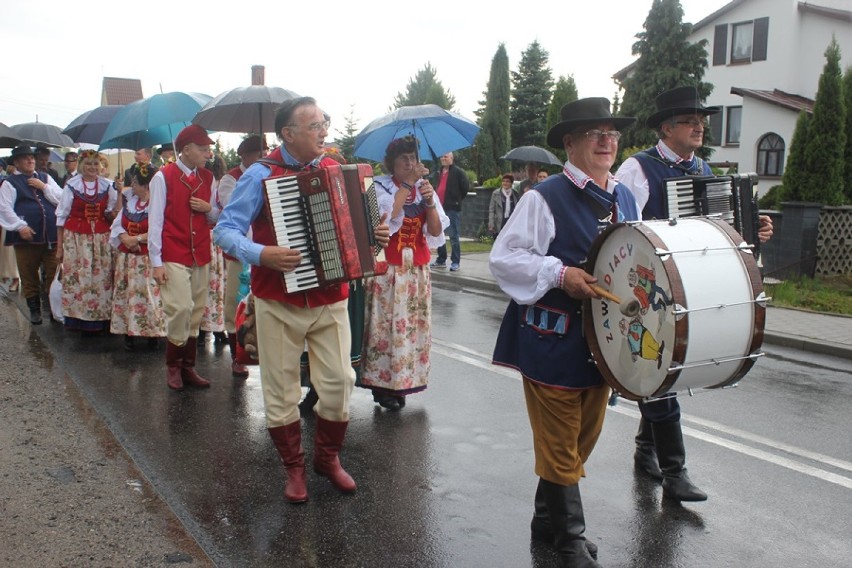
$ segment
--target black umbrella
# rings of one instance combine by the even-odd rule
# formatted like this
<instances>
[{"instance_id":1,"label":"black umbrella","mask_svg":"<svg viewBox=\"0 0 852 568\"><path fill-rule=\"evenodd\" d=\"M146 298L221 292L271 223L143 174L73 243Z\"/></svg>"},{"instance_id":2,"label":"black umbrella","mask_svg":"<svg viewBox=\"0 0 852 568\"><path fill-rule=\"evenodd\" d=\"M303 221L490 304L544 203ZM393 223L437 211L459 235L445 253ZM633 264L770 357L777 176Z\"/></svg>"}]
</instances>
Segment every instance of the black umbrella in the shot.
<instances>
[{"instance_id":1,"label":"black umbrella","mask_svg":"<svg viewBox=\"0 0 852 568\"><path fill-rule=\"evenodd\" d=\"M57 126L49 124L37 122L25 123L12 126L12 128L22 140L23 142L33 144L40 146L65 147L70 147L74 145L74 141L66 135L62 134L61 129Z\"/></svg>"},{"instance_id":2,"label":"black umbrella","mask_svg":"<svg viewBox=\"0 0 852 568\"><path fill-rule=\"evenodd\" d=\"M88 111L75 118L62 132L78 143L87 143L97 145L102 141L104 133L117 112L125 105L104 105Z\"/></svg>"},{"instance_id":3,"label":"black umbrella","mask_svg":"<svg viewBox=\"0 0 852 568\"><path fill-rule=\"evenodd\" d=\"M513 149L501 157L501 159L529 162L533 162L550 165L561 166L564 164L555 155L546 149L535 146L522 146Z\"/></svg>"},{"instance_id":4,"label":"black umbrella","mask_svg":"<svg viewBox=\"0 0 852 568\"><path fill-rule=\"evenodd\" d=\"M15 130L0 122L0 147L5 148L12 148L20 144L22 140Z\"/></svg>"},{"instance_id":5,"label":"black umbrella","mask_svg":"<svg viewBox=\"0 0 852 568\"><path fill-rule=\"evenodd\" d=\"M285 101L299 96L294 92L282 88L263 85L252 85L248 87L238 87L222 93L211 100L197 113L192 122L209 130L228 132L261 134L274 131L274 119L277 108Z\"/></svg>"}]
</instances>

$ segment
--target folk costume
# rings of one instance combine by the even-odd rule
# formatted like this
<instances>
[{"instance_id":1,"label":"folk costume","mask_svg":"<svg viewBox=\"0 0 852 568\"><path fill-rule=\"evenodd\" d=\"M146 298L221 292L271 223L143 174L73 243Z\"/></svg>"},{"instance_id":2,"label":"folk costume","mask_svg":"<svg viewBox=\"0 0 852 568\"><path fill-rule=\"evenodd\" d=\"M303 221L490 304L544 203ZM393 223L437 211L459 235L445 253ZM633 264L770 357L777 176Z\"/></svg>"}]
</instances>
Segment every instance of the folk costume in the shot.
<instances>
[{"instance_id":1,"label":"folk costume","mask_svg":"<svg viewBox=\"0 0 852 568\"><path fill-rule=\"evenodd\" d=\"M68 181L56 212L58 227L63 227L62 294L62 310L66 329L97 333L108 331L112 312L113 258L109 241L112 213L118 196L111 181L100 177L90 183L79 174Z\"/></svg>"},{"instance_id":2,"label":"folk costume","mask_svg":"<svg viewBox=\"0 0 852 568\"><path fill-rule=\"evenodd\" d=\"M52 282L58 265L55 253L57 240L56 223L56 210L62 191L52 178L40 171L29 174L18 173L6 177L0 187L0 223L6 231L4 245L14 247L16 261L20 278L20 288L30 310L30 321L34 324L41 324L41 276L39 272L43 266L43 275L47 283ZM20 146L13 149L10 160L12 163L18 156L35 156L31 147ZM35 233L30 241L22 239L18 231L28 226ZM34 177L46 185L43 190L32 187L27 182Z\"/></svg>"},{"instance_id":3,"label":"folk costume","mask_svg":"<svg viewBox=\"0 0 852 568\"><path fill-rule=\"evenodd\" d=\"M400 397L426 390L431 366L430 358L431 338L431 274L429 269L430 249L442 246L445 242L444 234L434 237L428 234L426 218L427 209L415 185L397 217L388 219L391 236L384 254L389 268L386 273L366 279L365 341L361 386L372 389L374 393ZM385 175L374 178L380 215L391 215L395 195L400 189L400 183L392 176ZM436 195L433 200L441 220L442 229L446 229L450 222Z\"/></svg>"},{"instance_id":4,"label":"folk costume","mask_svg":"<svg viewBox=\"0 0 852 568\"><path fill-rule=\"evenodd\" d=\"M638 211L631 193L610 175L605 187L599 187L592 178L568 161L561 175L551 176L527 192L497 238L490 256L490 268L501 288L511 298L501 325L494 350L493 363L520 370L532 432L536 474L539 479L534 501L535 511L531 525L533 538L552 542L563 566L596 567L596 549L585 542L585 523L578 482L585 474L584 465L596 443L602 427L609 391L594 363L582 333L581 300L574 299L562 289L564 272L569 268L582 268L594 239L610 222L638 220ZM611 116L607 99L589 98L566 104L561 110L562 121L548 132L548 145L561 148L564 136L586 125L610 122L619 130L635 120L631 118Z\"/></svg>"},{"instance_id":5,"label":"folk costume","mask_svg":"<svg viewBox=\"0 0 852 568\"><path fill-rule=\"evenodd\" d=\"M638 405L642 416L635 440L636 446L634 457L636 468L663 482L664 496L680 501L706 501L707 495L693 484L687 474L685 464L685 450L680 422L680 406L675 393L670 393L652 402L640 401ZM661 138L655 146L633 155L624 162L616 173L616 177L630 189L642 211L642 219L662 219L666 217L664 179L684 176L713 175L709 165L693 153L687 157L679 156ZM648 118L646 125L657 130L663 121L678 115L691 114L713 115L721 111L718 107L703 107L695 87L679 87L660 94L656 99L657 111Z\"/></svg>"},{"instance_id":6,"label":"folk costume","mask_svg":"<svg viewBox=\"0 0 852 568\"><path fill-rule=\"evenodd\" d=\"M215 241L226 253L252 265L251 288L255 301L260 371L268 431L287 472L284 494L287 500L294 503L307 501L304 452L301 442L300 415L298 405L301 398L300 375L300 357L307 341L311 371L311 381L319 396L315 410L316 422L313 463L315 471L324 476L341 492L350 493L357 489L355 482L341 466L339 459L349 421L349 401L356 377L349 360L351 338L347 307L348 285L335 284L293 293L287 292L281 272L260 265L260 255L265 246L277 246L262 189L263 179L338 164L331 158L318 158L306 164L299 164L281 146L249 167L241 177L214 230ZM245 237L251 229L252 239Z\"/></svg>"},{"instance_id":7,"label":"folk costume","mask_svg":"<svg viewBox=\"0 0 852 568\"><path fill-rule=\"evenodd\" d=\"M143 202L136 195L129 193L125 204L112 224L110 236L110 245L116 250L113 292L113 309L110 324L111 333L137 337L156 338L165 336L165 320L159 286L153 279L148 250L147 242L140 240L138 251L133 252L121 243L119 236L125 233L134 237L146 236L148 232L148 201Z\"/></svg>"}]
</instances>

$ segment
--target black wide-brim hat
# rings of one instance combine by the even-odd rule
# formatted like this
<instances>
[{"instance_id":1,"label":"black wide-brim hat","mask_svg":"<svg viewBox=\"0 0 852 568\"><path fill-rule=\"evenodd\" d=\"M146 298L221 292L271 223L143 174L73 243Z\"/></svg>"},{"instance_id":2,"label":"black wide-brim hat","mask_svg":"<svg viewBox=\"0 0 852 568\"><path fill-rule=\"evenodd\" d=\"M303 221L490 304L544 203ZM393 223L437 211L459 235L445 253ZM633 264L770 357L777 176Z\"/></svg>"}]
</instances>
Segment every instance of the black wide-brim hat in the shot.
<instances>
[{"instance_id":1,"label":"black wide-brim hat","mask_svg":"<svg viewBox=\"0 0 852 568\"><path fill-rule=\"evenodd\" d=\"M35 156L35 152L32 147L23 145L21 145L16 147L12 150L8 160L9 163L14 163L15 158L22 156Z\"/></svg>"},{"instance_id":2,"label":"black wide-brim hat","mask_svg":"<svg viewBox=\"0 0 852 568\"><path fill-rule=\"evenodd\" d=\"M582 125L593 125L605 122L612 122L615 129L620 131L636 121L636 117L615 117L611 115L609 99L601 97L592 97L577 100L566 104L560 110L561 121L555 125L548 131L546 140L548 145L557 149L563 149L563 139L565 135L574 131Z\"/></svg>"},{"instance_id":3,"label":"black wide-brim hat","mask_svg":"<svg viewBox=\"0 0 852 568\"><path fill-rule=\"evenodd\" d=\"M172 143L166 143L161 146L161 147L157 149L157 154L161 156L163 151L174 151L174 147Z\"/></svg>"},{"instance_id":4,"label":"black wide-brim hat","mask_svg":"<svg viewBox=\"0 0 852 568\"><path fill-rule=\"evenodd\" d=\"M690 86L674 88L664 92L657 96L655 100L657 111L646 120L646 126L655 129L665 120L679 115L694 114L701 114L705 116L715 114L721 111L721 107L715 106L705 107L701 104L697 88Z\"/></svg>"}]
</instances>

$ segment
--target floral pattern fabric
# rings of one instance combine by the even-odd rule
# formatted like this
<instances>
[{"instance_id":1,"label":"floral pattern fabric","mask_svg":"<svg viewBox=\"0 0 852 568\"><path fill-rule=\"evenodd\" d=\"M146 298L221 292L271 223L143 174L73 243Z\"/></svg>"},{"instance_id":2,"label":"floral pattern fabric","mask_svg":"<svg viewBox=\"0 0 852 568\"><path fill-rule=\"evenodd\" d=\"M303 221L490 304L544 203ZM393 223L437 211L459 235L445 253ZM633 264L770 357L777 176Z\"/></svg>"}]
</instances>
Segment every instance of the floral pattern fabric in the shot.
<instances>
[{"instance_id":1,"label":"floral pattern fabric","mask_svg":"<svg viewBox=\"0 0 852 568\"><path fill-rule=\"evenodd\" d=\"M165 337L165 321L159 287L153 279L148 254L138 255L130 253L117 252L115 262L115 275L113 299L113 309L110 327L111 333L143 337Z\"/></svg>"},{"instance_id":2,"label":"floral pattern fabric","mask_svg":"<svg viewBox=\"0 0 852 568\"><path fill-rule=\"evenodd\" d=\"M109 244L109 233L85 234L72 232L66 229L63 240L62 285L62 308L64 316L84 321L110 321L112 308L113 270L113 259L112 250Z\"/></svg>"},{"instance_id":3,"label":"floral pattern fabric","mask_svg":"<svg viewBox=\"0 0 852 568\"><path fill-rule=\"evenodd\" d=\"M430 372L431 320L431 276L428 265L412 266L410 249L406 249L407 254L401 266L389 266L388 273L365 280L366 296L365 319L366 323L361 386L395 391L398 396L425 390Z\"/></svg>"},{"instance_id":4,"label":"floral pattern fabric","mask_svg":"<svg viewBox=\"0 0 852 568\"><path fill-rule=\"evenodd\" d=\"M211 238L211 261L209 265L209 283L207 301L200 325L201 331L214 332L225 332L224 309L225 286L226 280L226 269L222 249L215 245Z\"/></svg>"}]
</instances>

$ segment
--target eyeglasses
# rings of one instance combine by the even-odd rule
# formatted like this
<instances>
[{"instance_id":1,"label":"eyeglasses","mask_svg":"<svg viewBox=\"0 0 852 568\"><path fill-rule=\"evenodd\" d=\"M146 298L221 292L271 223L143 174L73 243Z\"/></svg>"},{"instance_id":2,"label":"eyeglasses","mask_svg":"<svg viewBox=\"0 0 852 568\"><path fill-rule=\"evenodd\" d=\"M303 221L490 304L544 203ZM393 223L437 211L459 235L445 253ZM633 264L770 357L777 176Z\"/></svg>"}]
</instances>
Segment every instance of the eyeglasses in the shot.
<instances>
[{"instance_id":1,"label":"eyeglasses","mask_svg":"<svg viewBox=\"0 0 852 568\"><path fill-rule=\"evenodd\" d=\"M605 131L594 129L582 133L586 138L592 141L598 141L604 137L608 137L617 142L620 138L622 133L616 130L611 130Z\"/></svg>"},{"instance_id":2,"label":"eyeglasses","mask_svg":"<svg viewBox=\"0 0 852 568\"><path fill-rule=\"evenodd\" d=\"M74 159L66 159L64 160L66 163L70 163L75 162L78 160Z\"/></svg>"},{"instance_id":3,"label":"eyeglasses","mask_svg":"<svg viewBox=\"0 0 852 568\"><path fill-rule=\"evenodd\" d=\"M706 128L709 123L707 120L689 119L691 120L687 120L675 121L676 124L681 125L688 125L694 129L699 127Z\"/></svg>"},{"instance_id":4,"label":"eyeglasses","mask_svg":"<svg viewBox=\"0 0 852 568\"><path fill-rule=\"evenodd\" d=\"M330 126L330 120L326 120L322 122L315 122L308 124L305 128L310 131L316 132L322 130L328 130ZM289 124L288 127L291 128L298 128L298 124Z\"/></svg>"}]
</instances>

